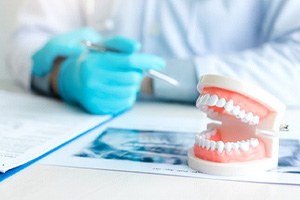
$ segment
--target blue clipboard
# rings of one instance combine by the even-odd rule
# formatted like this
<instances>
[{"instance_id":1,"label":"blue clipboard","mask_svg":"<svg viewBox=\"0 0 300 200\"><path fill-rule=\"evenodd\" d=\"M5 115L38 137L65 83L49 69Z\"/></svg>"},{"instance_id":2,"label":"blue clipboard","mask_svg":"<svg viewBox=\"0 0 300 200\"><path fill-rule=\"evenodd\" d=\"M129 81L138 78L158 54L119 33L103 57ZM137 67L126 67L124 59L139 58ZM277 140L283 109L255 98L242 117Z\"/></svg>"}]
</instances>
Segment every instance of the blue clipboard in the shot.
<instances>
[{"instance_id":1,"label":"blue clipboard","mask_svg":"<svg viewBox=\"0 0 300 200\"><path fill-rule=\"evenodd\" d=\"M58 146L42 155L26 163L15 168L11 169L4 173L0 173L0 183L4 180L10 177L20 171L26 168L34 163L50 154L55 151L66 145L79 138L92 131L109 122L125 112L129 111L127 110L115 115L114 115L111 117L92 128L87 130L84 132L73 138Z\"/></svg>"}]
</instances>

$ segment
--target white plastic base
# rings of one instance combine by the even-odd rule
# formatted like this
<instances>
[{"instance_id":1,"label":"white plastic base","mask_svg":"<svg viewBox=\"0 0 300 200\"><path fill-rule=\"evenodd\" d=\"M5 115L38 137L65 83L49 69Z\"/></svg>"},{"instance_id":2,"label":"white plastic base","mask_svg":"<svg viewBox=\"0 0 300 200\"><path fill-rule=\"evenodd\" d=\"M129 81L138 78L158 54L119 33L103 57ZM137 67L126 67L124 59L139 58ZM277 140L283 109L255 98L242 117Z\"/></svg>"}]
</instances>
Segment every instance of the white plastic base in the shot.
<instances>
[{"instance_id":1,"label":"white plastic base","mask_svg":"<svg viewBox=\"0 0 300 200\"><path fill-rule=\"evenodd\" d=\"M193 148L191 148L188 152L188 164L192 169L208 174L218 175L225 176L238 176L261 173L277 167L277 160L269 158L262 159L254 161L239 162L233 163L220 163L203 160L195 156Z\"/></svg>"}]
</instances>

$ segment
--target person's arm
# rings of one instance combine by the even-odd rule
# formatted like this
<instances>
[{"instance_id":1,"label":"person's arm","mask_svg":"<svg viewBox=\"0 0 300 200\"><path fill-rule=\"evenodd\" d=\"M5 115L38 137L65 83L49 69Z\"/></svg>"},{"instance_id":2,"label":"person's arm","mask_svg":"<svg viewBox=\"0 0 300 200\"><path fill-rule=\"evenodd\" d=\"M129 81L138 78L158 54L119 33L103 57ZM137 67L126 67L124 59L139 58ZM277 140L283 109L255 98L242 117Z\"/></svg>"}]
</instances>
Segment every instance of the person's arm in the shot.
<instances>
[{"instance_id":1,"label":"person's arm","mask_svg":"<svg viewBox=\"0 0 300 200\"><path fill-rule=\"evenodd\" d=\"M11 38L6 61L8 69L14 78L22 85L29 90L31 86L32 55L45 44L49 39L55 35L75 29L82 26L83 22L82 10L79 0L65 0L67 1L54 0L50 1L46 0L28 0L21 10L17 18L16 27L11 37Z\"/></svg>"},{"instance_id":2,"label":"person's arm","mask_svg":"<svg viewBox=\"0 0 300 200\"><path fill-rule=\"evenodd\" d=\"M156 98L174 100L194 101L197 93L194 89L199 77L205 74L219 74L228 76L258 85L268 91L288 105L300 105L300 90L296 89L300 84L300 19L300 14L299 1L265 1L264 8L265 15L262 22L261 37L263 44L255 48L223 55L209 55L192 58L188 61L172 61L175 63L183 62L174 67L168 64L164 72L184 83L181 87L175 88L158 80L154 80L154 94ZM195 75L188 75L192 73Z\"/></svg>"}]
</instances>

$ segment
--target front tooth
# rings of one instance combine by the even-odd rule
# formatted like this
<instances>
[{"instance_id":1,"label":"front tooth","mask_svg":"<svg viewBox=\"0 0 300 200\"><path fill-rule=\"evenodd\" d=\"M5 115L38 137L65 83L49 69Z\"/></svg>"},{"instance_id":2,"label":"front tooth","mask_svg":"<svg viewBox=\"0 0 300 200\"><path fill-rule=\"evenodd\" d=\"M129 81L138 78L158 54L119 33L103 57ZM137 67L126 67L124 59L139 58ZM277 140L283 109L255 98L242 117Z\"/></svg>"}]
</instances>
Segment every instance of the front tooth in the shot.
<instances>
[{"instance_id":1,"label":"front tooth","mask_svg":"<svg viewBox=\"0 0 300 200\"><path fill-rule=\"evenodd\" d=\"M221 153L223 151L224 147L224 143L222 141L218 141L216 147L219 153Z\"/></svg>"},{"instance_id":2,"label":"front tooth","mask_svg":"<svg viewBox=\"0 0 300 200\"><path fill-rule=\"evenodd\" d=\"M211 141L210 143L210 147L211 151L214 151L216 149L217 143L215 141Z\"/></svg>"},{"instance_id":3,"label":"front tooth","mask_svg":"<svg viewBox=\"0 0 300 200\"><path fill-rule=\"evenodd\" d=\"M239 145L241 149L241 150L246 151L248 151L250 147L249 144L250 146L249 142L243 141L244 142L240 142Z\"/></svg>"},{"instance_id":4,"label":"front tooth","mask_svg":"<svg viewBox=\"0 0 300 200\"><path fill-rule=\"evenodd\" d=\"M225 103L226 105L226 100L223 98L222 98L218 100L216 104L216 106L221 108L224 107Z\"/></svg>"},{"instance_id":5,"label":"front tooth","mask_svg":"<svg viewBox=\"0 0 300 200\"><path fill-rule=\"evenodd\" d=\"M210 146L210 140L207 140L206 138L205 143L206 150L209 150Z\"/></svg>"},{"instance_id":6,"label":"front tooth","mask_svg":"<svg viewBox=\"0 0 300 200\"><path fill-rule=\"evenodd\" d=\"M196 107L199 108L200 108L200 103L203 98L203 96L199 96L196 102Z\"/></svg>"},{"instance_id":7,"label":"front tooth","mask_svg":"<svg viewBox=\"0 0 300 200\"><path fill-rule=\"evenodd\" d=\"M232 148L232 144L230 142L226 142L228 143L225 143L225 150L228 152L230 152Z\"/></svg>"},{"instance_id":8,"label":"front tooth","mask_svg":"<svg viewBox=\"0 0 300 200\"><path fill-rule=\"evenodd\" d=\"M240 110L240 106L234 106L232 112L233 115L237 116L239 114Z\"/></svg>"},{"instance_id":9,"label":"front tooth","mask_svg":"<svg viewBox=\"0 0 300 200\"><path fill-rule=\"evenodd\" d=\"M200 102L200 104L204 105L208 103L207 102L210 98L210 94L205 94L203 98Z\"/></svg>"},{"instance_id":10,"label":"front tooth","mask_svg":"<svg viewBox=\"0 0 300 200\"><path fill-rule=\"evenodd\" d=\"M212 95L207 102L208 105L211 106L215 106L218 100L218 96L216 95Z\"/></svg>"},{"instance_id":11,"label":"front tooth","mask_svg":"<svg viewBox=\"0 0 300 200\"><path fill-rule=\"evenodd\" d=\"M252 121L253 123L253 124L257 125L258 124L260 119L259 120L259 116L255 115L257 116L254 116Z\"/></svg>"},{"instance_id":12,"label":"front tooth","mask_svg":"<svg viewBox=\"0 0 300 200\"><path fill-rule=\"evenodd\" d=\"M243 119L245 116L246 115L245 110L244 110L240 111L240 113L236 116L239 118Z\"/></svg>"},{"instance_id":13,"label":"front tooth","mask_svg":"<svg viewBox=\"0 0 300 200\"><path fill-rule=\"evenodd\" d=\"M200 145L203 149L205 145L205 139L202 138L200 141Z\"/></svg>"},{"instance_id":14,"label":"front tooth","mask_svg":"<svg viewBox=\"0 0 300 200\"><path fill-rule=\"evenodd\" d=\"M233 150L236 151L239 149L239 144L237 143L233 143L232 146Z\"/></svg>"},{"instance_id":15,"label":"front tooth","mask_svg":"<svg viewBox=\"0 0 300 200\"><path fill-rule=\"evenodd\" d=\"M255 147L259 145L259 142L257 138L251 138L249 142L250 142L251 147Z\"/></svg>"},{"instance_id":16,"label":"front tooth","mask_svg":"<svg viewBox=\"0 0 300 200\"><path fill-rule=\"evenodd\" d=\"M230 113L232 111L233 107L233 100L229 100L225 105L224 107L226 111Z\"/></svg>"},{"instance_id":17,"label":"front tooth","mask_svg":"<svg viewBox=\"0 0 300 200\"><path fill-rule=\"evenodd\" d=\"M195 138L196 144L198 144L199 146L200 142L200 141L202 137L198 135L196 135Z\"/></svg>"}]
</instances>

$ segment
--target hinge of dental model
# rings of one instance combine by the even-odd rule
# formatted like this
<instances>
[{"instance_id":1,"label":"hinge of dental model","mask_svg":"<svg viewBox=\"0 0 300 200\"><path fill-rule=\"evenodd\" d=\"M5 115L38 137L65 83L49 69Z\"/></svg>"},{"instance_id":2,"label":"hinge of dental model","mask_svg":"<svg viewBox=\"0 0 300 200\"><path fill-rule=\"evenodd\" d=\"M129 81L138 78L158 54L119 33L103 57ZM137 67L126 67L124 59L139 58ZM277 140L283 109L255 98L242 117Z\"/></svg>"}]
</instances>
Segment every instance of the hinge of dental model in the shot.
<instances>
[{"instance_id":1,"label":"hinge of dental model","mask_svg":"<svg viewBox=\"0 0 300 200\"><path fill-rule=\"evenodd\" d=\"M289 125L287 124L281 124L279 128L279 131L284 132L289 132Z\"/></svg>"}]
</instances>

